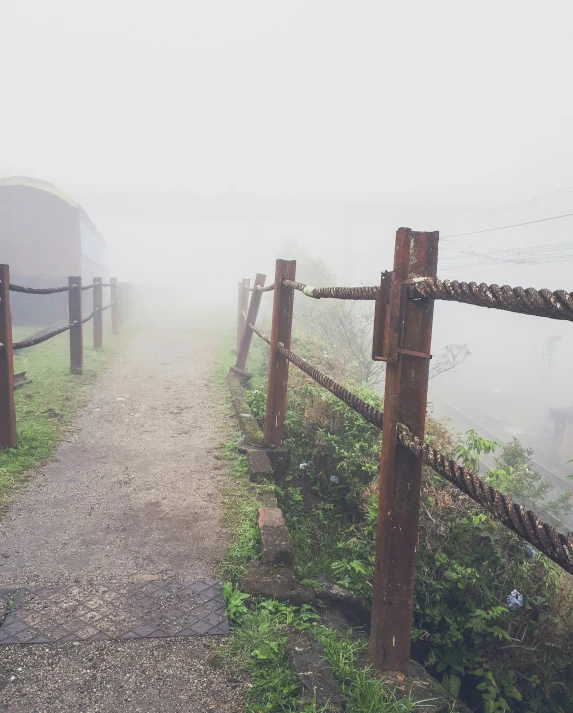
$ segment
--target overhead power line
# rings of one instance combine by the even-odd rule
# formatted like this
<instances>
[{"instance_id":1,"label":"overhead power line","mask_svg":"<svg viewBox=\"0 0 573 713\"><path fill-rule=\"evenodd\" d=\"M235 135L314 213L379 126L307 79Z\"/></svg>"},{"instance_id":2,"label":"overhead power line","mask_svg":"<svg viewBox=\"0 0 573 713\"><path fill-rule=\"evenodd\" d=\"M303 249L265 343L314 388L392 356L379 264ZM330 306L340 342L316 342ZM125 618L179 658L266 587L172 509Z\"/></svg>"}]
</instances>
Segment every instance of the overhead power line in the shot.
<instances>
[{"instance_id":1,"label":"overhead power line","mask_svg":"<svg viewBox=\"0 0 573 713\"><path fill-rule=\"evenodd\" d=\"M450 238L467 236L511 228L517 227L559 219L573 216L573 212L568 214L565 214L526 222L522 223L502 226L459 234L454 234L443 237L442 240L446 240L452 242L457 242L455 241L449 240Z\"/></svg>"},{"instance_id":2,"label":"overhead power line","mask_svg":"<svg viewBox=\"0 0 573 713\"><path fill-rule=\"evenodd\" d=\"M510 210L510 209L526 205L532 203L541 201L547 198L553 197L567 192L573 190L573 186L569 186L562 189L541 195L506 207L505 210Z\"/></svg>"}]
</instances>

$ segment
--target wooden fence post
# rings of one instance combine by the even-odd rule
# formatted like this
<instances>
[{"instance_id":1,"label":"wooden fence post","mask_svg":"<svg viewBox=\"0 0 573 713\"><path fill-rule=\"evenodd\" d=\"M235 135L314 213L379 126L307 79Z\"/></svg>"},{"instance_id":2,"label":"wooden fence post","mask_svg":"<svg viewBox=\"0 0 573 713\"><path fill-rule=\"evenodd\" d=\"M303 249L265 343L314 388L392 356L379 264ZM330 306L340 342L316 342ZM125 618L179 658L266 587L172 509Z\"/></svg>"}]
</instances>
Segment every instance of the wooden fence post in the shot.
<instances>
[{"instance_id":1,"label":"wooden fence post","mask_svg":"<svg viewBox=\"0 0 573 713\"><path fill-rule=\"evenodd\" d=\"M82 280L81 276L72 276L68 278L69 292L69 322L71 326L69 331L70 339L70 370L72 374L82 374L83 366L83 336L82 313Z\"/></svg>"},{"instance_id":2,"label":"wooden fence post","mask_svg":"<svg viewBox=\"0 0 573 713\"><path fill-rule=\"evenodd\" d=\"M265 440L267 444L277 447L282 445L286 407L289 362L283 355L277 352L277 343L282 343L288 349L290 348L294 294L294 288L285 286L282 282L286 279L295 281L296 261L280 260L276 261L275 283L271 336L268 384L264 431Z\"/></svg>"},{"instance_id":3,"label":"wooden fence post","mask_svg":"<svg viewBox=\"0 0 573 713\"><path fill-rule=\"evenodd\" d=\"M117 278L113 276L110 280L110 290L111 312L112 334L115 335L119 334L119 322L118 299L118 291Z\"/></svg>"},{"instance_id":4,"label":"wooden fence post","mask_svg":"<svg viewBox=\"0 0 573 713\"><path fill-rule=\"evenodd\" d=\"M255 325L262 296L262 292L256 289L257 286L264 287L266 276L262 274L257 274L254 284L255 289L253 290L247 313L247 318L242 340L239 346L235 368L242 371L246 370L246 364L253 334L252 329L249 328L249 324Z\"/></svg>"},{"instance_id":5,"label":"wooden fence post","mask_svg":"<svg viewBox=\"0 0 573 713\"><path fill-rule=\"evenodd\" d=\"M415 232L407 228L397 230L394 267L387 310L379 310L379 317L385 320L386 331L383 359L387 361L380 470L378 511L370 645L370 662L376 672L395 671L407 675L410 652L415 560L418 537L422 463L396 441L398 423L406 424L415 436L424 439L433 310L433 299L409 300L404 282L416 277L437 275L438 233Z\"/></svg>"},{"instance_id":6,"label":"wooden fence post","mask_svg":"<svg viewBox=\"0 0 573 713\"><path fill-rule=\"evenodd\" d=\"M245 329L246 319L244 315L247 311L249 303L249 293L248 289L250 286L250 280L245 278L240 282L238 284L238 303L237 324L236 347L236 353L238 354Z\"/></svg>"},{"instance_id":7,"label":"wooden fence post","mask_svg":"<svg viewBox=\"0 0 573 713\"><path fill-rule=\"evenodd\" d=\"M93 309L94 313L93 320L93 347L95 350L103 348L103 323L102 302L102 285L103 281L101 277L95 277L93 280Z\"/></svg>"},{"instance_id":8,"label":"wooden fence post","mask_svg":"<svg viewBox=\"0 0 573 713\"><path fill-rule=\"evenodd\" d=\"M14 400L14 379L12 330L9 291L10 279L8 265L2 264L0 268L0 386L0 448L4 449L16 447L16 418Z\"/></svg>"}]
</instances>

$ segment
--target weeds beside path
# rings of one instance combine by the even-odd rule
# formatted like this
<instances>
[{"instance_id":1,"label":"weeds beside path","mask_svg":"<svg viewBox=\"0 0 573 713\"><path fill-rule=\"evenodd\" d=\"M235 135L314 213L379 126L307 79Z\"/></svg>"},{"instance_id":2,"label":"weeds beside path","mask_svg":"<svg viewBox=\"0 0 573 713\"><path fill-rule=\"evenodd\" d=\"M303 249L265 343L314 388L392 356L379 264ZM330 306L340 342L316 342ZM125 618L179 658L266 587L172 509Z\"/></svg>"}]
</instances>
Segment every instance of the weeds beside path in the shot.
<instances>
[{"instance_id":1,"label":"weeds beside path","mask_svg":"<svg viewBox=\"0 0 573 713\"><path fill-rule=\"evenodd\" d=\"M41 464L52 454L70 419L87 398L87 386L93 382L126 342L127 335L113 336L107 329L104 338L105 350L95 351L89 346L90 336L85 334L84 367L82 376L69 374L69 335L65 333L39 345L15 353L14 360L15 373L24 372L31 382L16 390L15 397L17 424L17 448L0 451L0 503L8 497L13 487L27 478L32 468ZM19 335L25 336L34 332L34 328L20 328Z\"/></svg>"}]
</instances>

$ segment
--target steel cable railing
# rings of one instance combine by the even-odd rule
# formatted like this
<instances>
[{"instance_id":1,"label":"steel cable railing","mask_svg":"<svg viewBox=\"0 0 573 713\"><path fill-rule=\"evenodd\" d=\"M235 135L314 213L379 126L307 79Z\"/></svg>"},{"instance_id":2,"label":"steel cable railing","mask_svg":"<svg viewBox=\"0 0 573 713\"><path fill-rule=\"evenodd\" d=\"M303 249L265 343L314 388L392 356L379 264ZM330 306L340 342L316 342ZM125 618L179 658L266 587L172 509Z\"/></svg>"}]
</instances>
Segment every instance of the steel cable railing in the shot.
<instances>
[{"instance_id":1,"label":"steel cable railing","mask_svg":"<svg viewBox=\"0 0 573 713\"><path fill-rule=\"evenodd\" d=\"M68 330L78 322L73 322L72 324L68 324L37 337L13 343L12 348L16 350L27 348L44 342ZM115 304L111 303L100 309L97 309L83 319L81 323L84 324L91 320L98 311L104 312Z\"/></svg>"},{"instance_id":2,"label":"steel cable railing","mask_svg":"<svg viewBox=\"0 0 573 713\"><path fill-rule=\"evenodd\" d=\"M70 329L72 325L68 325L70 324L64 326L57 329L51 331L44 335L14 343L12 346L14 350L22 349L37 345L50 339Z\"/></svg>"},{"instance_id":3,"label":"steel cable railing","mask_svg":"<svg viewBox=\"0 0 573 713\"><path fill-rule=\"evenodd\" d=\"M546 289L540 289L504 286L492 284L443 280L436 278L418 278L407 284L409 298L414 299L428 299L452 301L500 310L561 320L573 321L573 292L569 293L564 290L551 291ZM283 284L315 299L327 298L355 300L375 300L380 291L379 286L345 287L312 287L303 283L284 279Z\"/></svg>"},{"instance_id":4,"label":"steel cable railing","mask_svg":"<svg viewBox=\"0 0 573 713\"><path fill-rule=\"evenodd\" d=\"M65 292L69 291L70 287L66 286L50 288L32 288L10 283L9 289L11 291L28 294L33 294L44 295Z\"/></svg>"},{"instance_id":5,"label":"steel cable railing","mask_svg":"<svg viewBox=\"0 0 573 713\"><path fill-rule=\"evenodd\" d=\"M544 554L569 573L573 574L573 537L558 532L553 526L542 521L535 512L525 508L489 485L475 474L413 435L405 425L399 423L397 439L398 443L488 511L505 526ZM376 427L381 429L383 422L383 412L368 404L322 372L279 343L276 350L283 356L318 383ZM270 338L250 323L249 326L253 332L270 345Z\"/></svg>"}]
</instances>

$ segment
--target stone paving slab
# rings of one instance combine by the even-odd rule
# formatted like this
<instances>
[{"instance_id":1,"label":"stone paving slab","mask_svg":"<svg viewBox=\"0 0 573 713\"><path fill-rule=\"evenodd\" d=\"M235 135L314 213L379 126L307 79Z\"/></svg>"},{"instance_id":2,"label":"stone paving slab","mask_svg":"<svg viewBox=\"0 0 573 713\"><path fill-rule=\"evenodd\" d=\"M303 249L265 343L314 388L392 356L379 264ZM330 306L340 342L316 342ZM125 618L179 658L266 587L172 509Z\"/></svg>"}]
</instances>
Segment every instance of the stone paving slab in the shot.
<instances>
[{"instance_id":1,"label":"stone paving slab","mask_svg":"<svg viewBox=\"0 0 573 713\"><path fill-rule=\"evenodd\" d=\"M15 601L0 627L0 645L15 644L35 644L56 642L126 640L130 639L224 635L229 631L221 583L215 580L206 579L187 581L152 581L141 584L120 584L29 587L13 590L0 590L0 604L6 606L16 592Z\"/></svg>"}]
</instances>

